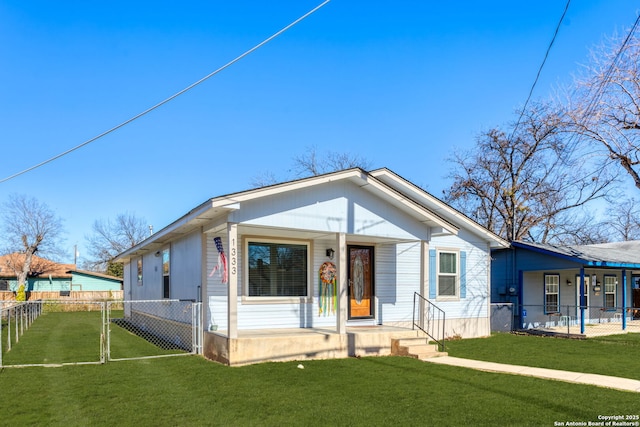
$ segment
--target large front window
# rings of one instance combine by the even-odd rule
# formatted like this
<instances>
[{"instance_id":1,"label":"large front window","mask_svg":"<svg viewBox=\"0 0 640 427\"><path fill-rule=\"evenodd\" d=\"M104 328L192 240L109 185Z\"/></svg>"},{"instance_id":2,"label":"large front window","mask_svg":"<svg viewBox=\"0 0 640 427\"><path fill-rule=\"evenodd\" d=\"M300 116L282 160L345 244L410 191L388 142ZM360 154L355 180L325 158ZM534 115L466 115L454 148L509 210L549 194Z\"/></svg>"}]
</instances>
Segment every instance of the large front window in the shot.
<instances>
[{"instance_id":1,"label":"large front window","mask_svg":"<svg viewBox=\"0 0 640 427\"><path fill-rule=\"evenodd\" d=\"M458 277L458 256L457 252L452 252L438 251L438 270L437 281L438 297L457 297L458 295L457 287Z\"/></svg>"},{"instance_id":2,"label":"large front window","mask_svg":"<svg viewBox=\"0 0 640 427\"><path fill-rule=\"evenodd\" d=\"M559 275L555 274L546 274L545 277L545 313L557 313L559 310Z\"/></svg>"},{"instance_id":3,"label":"large front window","mask_svg":"<svg viewBox=\"0 0 640 427\"><path fill-rule=\"evenodd\" d=\"M308 261L309 245L304 243L289 241L268 241L253 239L247 241L248 285L248 296L255 297L300 297L308 295Z\"/></svg>"}]
</instances>

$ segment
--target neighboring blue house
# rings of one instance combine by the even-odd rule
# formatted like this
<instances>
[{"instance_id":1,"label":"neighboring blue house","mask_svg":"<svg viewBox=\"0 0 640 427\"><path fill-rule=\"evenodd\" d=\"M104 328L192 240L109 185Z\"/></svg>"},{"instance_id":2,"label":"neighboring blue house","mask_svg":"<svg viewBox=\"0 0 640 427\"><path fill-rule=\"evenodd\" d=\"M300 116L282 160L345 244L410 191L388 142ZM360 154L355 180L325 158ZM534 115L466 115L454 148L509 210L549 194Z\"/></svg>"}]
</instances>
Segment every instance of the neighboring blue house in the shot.
<instances>
[{"instance_id":1,"label":"neighboring blue house","mask_svg":"<svg viewBox=\"0 0 640 427\"><path fill-rule=\"evenodd\" d=\"M492 250L491 303L514 303L515 329L559 326L568 323L579 325L582 334L588 323L600 323L621 322L621 329L626 329L629 322L640 318L640 241L576 246L558 246L546 244L515 242L507 249Z\"/></svg>"},{"instance_id":2,"label":"neighboring blue house","mask_svg":"<svg viewBox=\"0 0 640 427\"><path fill-rule=\"evenodd\" d=\"M122 291L122 279L117 277L89 271L78 270L74 264L62 264L34 256L31 265L31 270L27 279L28 284L26 292L57 292L62 296L68 296L71 291L87 292L110 291ZM0 291L7 291L16 292L18 285L14 268L21 268L24 256L20 254L0 255Z\"/></svg>"},{"instance_id":3,"label":"neighboring blue house","mask_svg":"<svg viewBox=\"0 0 640 427\"><path fill-rule=\"evenodd\" d=\"M92 291L119 291L123 289L123 279L118 277L85 270L71 269L66 272L71 275L71 291L81 291L85 292Z\"/></svg>"}]
</instances>

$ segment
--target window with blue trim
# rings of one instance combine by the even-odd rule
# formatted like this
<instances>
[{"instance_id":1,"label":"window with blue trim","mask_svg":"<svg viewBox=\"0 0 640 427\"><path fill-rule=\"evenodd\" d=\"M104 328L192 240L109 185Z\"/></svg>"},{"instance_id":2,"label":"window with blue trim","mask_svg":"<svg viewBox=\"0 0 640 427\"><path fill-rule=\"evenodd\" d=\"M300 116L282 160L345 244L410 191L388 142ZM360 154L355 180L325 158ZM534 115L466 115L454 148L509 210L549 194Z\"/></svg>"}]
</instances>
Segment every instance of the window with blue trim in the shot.
<instances>
[{"instance_id":1,"label":"window with blue trim","mask_svg":"<svg viewBox=\"0 0 640 427\"><path fill-rule=\"evenodd\" d=\"M466 252L453 249L429 249L429 298L440 300L456 300L466 298Z\"/></svg>"},{"instance_id":2,"label":"window with blue trim","mask_svg":"<svg viewBox=\"0 0 640 427\"><path fill-rule=\"evenodd\" d=\"M453 252L438 251L438 284L437 288L439 297L455 297L458 295L457 288L457 274L458 270L457 263L457 253Z\"/></svg>"}]
</instances>

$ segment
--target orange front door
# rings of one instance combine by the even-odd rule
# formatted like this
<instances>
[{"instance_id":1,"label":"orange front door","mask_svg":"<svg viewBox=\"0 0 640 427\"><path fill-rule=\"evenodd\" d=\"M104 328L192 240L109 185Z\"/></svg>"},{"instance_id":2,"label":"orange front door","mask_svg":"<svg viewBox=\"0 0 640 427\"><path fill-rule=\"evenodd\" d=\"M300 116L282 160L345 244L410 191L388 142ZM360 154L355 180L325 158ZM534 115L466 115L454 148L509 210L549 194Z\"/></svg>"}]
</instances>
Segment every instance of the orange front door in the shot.
<instances>
[{"instance_id":1,"label":"orange front door","mask_svg":"<svg viewBox=\"0 0 640 427\"><path fill-rule=\"evenodd\" d=\"M348 279L349 287L349 318L372 318L374 315L374 307L373 303L374 291L374 248L370 246L360 246L350 245L347 247L349 263Z\"/></svg>"}]
</instances>

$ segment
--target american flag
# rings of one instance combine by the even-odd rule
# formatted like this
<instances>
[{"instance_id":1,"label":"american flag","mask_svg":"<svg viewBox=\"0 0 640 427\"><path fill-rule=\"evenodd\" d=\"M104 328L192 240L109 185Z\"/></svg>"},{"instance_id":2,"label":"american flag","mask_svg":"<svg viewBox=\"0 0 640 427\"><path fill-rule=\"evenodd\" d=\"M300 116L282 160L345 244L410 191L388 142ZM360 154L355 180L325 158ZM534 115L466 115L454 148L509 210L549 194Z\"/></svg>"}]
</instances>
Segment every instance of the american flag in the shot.
<instances>
[{"instance_id":1,"label":"american flag","mask_svg":"<svg viewBox=\"0 0 640 427\"><path fill-rule=\"evenodd\" d=\"M221 237L215 237L214 240L218 253L218 264L214 267L209 275L211 278L215 273L216 271L221 270L221 282L226 285L228 277L227 262L223 247Z\"/></svg>"}]
</instances>

